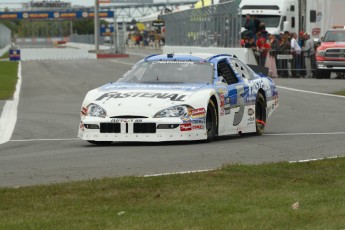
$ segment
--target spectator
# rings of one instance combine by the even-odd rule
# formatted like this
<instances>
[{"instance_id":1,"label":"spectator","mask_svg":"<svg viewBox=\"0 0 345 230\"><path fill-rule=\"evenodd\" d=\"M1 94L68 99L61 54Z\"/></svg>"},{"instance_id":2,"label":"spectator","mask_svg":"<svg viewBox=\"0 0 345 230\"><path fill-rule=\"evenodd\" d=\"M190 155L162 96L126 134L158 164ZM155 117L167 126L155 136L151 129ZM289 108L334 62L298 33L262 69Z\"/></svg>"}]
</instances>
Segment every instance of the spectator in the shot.
<instances>
[{"instance_id":1,"label":"spectator","mask_svg":"<svg viewBox=\"0 0 345 230\"><path fill-rule=\"evenodd\" d=\"M256 47L256 43L254 38L250 38L252 39L249 39L249 44L247 44L248 47L246 48L250 48L255 49Z\"/></svg>"},{"instance_id":2,"label":"spectator","mask_svg":"<svg viewBox=\"0 0 345 230\"><path fill-rule=\"evenodd\" d=\"M255 33L254 31L255 34L260 31L260 26L261 22L257 17L256 15L253 15L252 19L253 19L255 27Z\"/></svg>"},{"instance_id":3,"label":"spectator","mask_svg":"<svg viewBox=\"0 0 345 230\"><path fill-rule=\"evenodd\" d=\"M294 74L292 74L296 77L300 77L301 61L302 60L301 55L302 50L300 46L298 44L297 38L297 34L293 32L290 44L291 46L291 51L293 56L292 63L292 67L294 70Z\"/></svg>"},{"instance_id":4,"label":"spectator","mask_svg":"<svg viewBox=\"0 0 345 230\"><path fill-rule=\"evenodd\" d=\"M256 32L259 32L263 35L261 36L268 40L269 39L268 36L269 35L266 29L266 24L263 22L262 21L259 25L258 31Z\"/></svg>"},{"instance_id":5,"label":"spectator","mask_svg":"<svg viewBox=\"0 0 345 230\"><path fill-rule=\"evenodd\" d=\"M248 13L246 16L246 21L244 27L246 30L245 32L244 30L243 36L246 36L250 38L254 37L254 36L256 32L254 21L250 16Z\"/></svg>"},{"instance_id":6,"label":"spectator","mask_svg":"<svg viewBox=\"0 0 345 230\"><path fill-rule=\"evenodd\" d=\"M269 76L274 77L278 77L276 61L276 53L278 49L279 45L275 35L269 35L269 39L268 43L270 47L270 51L267 54L266 62L265 63L265 68L266 66L269 70Z\"/></svg>"},{"instance_id":7,"label":"spectator","mask_svg":"<svg viewBox=\"0 0 345 230\"><path fill-rule=\"evenodd\" d=\"M312 39L311 39L309 34L306 32L304 35L306 40L305 43L305 47L303 48L304 54L305 63L306 71L306 78L311 78L313 77L312 72L313 61L313 57L315 54L314 43Z\"/></svg>"},{"instance_id":8,"label":"spectator","mask_svg":"<svg viewBox=\"0 0 345 230\"><path fill-rule=\"evenodd\" d=\"M291 66L289 66L290 61L289 63L288 59L280 59L278 62L278 67L279 75L285 77L291 77L292 75L291 70ZM281 35L281 40L279 44L278 53L284 55L290 54L291 47L288 39L288 35L284 34L285 35Z\"/></svg>"},{"instance_id":9,"label":"spectator","mask_svg":"<svg viewBox=\"0 0 345 230\"><path fill-rule=\"evenodd\" d=\"M259 58L259 62L258 62L260 66L265 66L266 59L267 57L268 51L270 48L269 44L268 44L266 39L262 37L261 33L258 33L257 36L258 37L257 44L257 48L260 54Z\"/></svg>"},{"instance_id":10,"label":"spectator","mask_svg":"<svg viewBox=\"0 0 345 230\"><path fill-rule=\"evenodd\" d=\"M302 31L300 31L299 34L298 40L298 44L302 49L303 52L303 48L305 45L305 38L304 34L306 34ZM301 73L300 71L301 76L305 76L306 75L305 66L305 58L304 60L303 55L302 53L301 60Z\"/></svg>"}]
</instances>

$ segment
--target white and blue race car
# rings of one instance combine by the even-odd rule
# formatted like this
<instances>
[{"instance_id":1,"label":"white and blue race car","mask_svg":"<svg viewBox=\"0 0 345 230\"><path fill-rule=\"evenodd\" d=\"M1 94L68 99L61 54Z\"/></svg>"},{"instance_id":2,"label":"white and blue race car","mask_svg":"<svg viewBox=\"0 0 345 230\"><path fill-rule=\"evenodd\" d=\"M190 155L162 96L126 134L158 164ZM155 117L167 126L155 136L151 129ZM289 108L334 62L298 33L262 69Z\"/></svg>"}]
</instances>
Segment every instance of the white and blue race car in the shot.
<instances>
[{"instance_id":1,"label":"white and blue race car","mask_svg":"<svg viewBox=\"0 0 345 230\"><path fill-rule=\"evenodd\" d=\"M234 56L223 54L162 54L148 56L137 63L116 82L107 84L88 92L82 104L81 111L81 121L78 134L82 139L94 144L109 144L113 142L151 142L205 140L211 140L218 136L249 133L260 135L264 132L267 119L278 106L278 92L272 79L260 73L256 73L248 66Z\"/></svg>"}]
</instances>

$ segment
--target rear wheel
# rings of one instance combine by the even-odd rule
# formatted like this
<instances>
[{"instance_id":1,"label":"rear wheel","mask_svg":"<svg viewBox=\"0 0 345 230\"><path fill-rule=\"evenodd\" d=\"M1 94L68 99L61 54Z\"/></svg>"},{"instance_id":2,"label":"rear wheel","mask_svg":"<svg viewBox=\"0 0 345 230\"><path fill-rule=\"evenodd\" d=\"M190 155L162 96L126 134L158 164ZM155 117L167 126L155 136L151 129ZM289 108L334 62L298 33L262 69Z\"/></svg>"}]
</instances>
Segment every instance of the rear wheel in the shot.
<instances>
[{"instance_id":1,"label":"rear wheel","mask_svg":"<svg viewBox=\"0 0 345 230\"><path fill-rule=\"evenodd\" d=\"M89 143L101 146L107 146L112 144L112 141L88 141Z\"/></svg>"},{"instance_id":2,"label":"rear wheel","mask_svg":"<svg viewBox=\"0 0 345 230\"><path fill-rule=\"evenodd\" d=\"M256 101L255 110L256 127L256 131L255 133L256 135L260 135L263 134L266 124L266 102L264 96L260 93L258 93Z\"/></svg>"},{"instance_id":3,"label":"rear wheel","mask_svg":"<svg viewBox=\"0 0 345 230\"><path fill-rule=\"evenodd\" d=\"M218 125L218 121L217 112L215 104L212 100L210 100L207 108L206 121L207 139L209 141L213 140L215 137L217 133Z\"/></svg>"}]
</instances>

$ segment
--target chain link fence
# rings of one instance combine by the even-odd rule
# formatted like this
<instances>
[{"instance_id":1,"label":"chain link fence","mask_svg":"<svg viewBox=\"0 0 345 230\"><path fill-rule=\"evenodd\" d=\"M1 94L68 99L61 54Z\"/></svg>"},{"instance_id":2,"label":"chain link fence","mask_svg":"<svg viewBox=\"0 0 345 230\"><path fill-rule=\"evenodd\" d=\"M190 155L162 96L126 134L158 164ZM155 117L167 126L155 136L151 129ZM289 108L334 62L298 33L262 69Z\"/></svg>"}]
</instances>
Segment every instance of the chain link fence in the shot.
<instances>
[{"instance_id":1,"label":"chain link fence","mask_svg":"<svg viewBox=\"0 0 345 230\"><path fill-rule=\"evenodd\" d=\"M7 28L7 27L2 24L0 24L0 48L2 48L10 44L11 42L11 30Z\"/></svg>"},{"instance_id":2,"label":"chain link fence","mask_svg":"<svg viewBox=\"0 0 345 230\"><path fill-rule=\"evenodd\" d=\"M192 9L164 15L162 15L162 19L165 23L165 27L166 31L165 36L166 45L173 46L190 46L213 47L240 47L241 14L239 8L240 0L230 0L230 1L197 9Z\"/></svg>"}]
</instances>

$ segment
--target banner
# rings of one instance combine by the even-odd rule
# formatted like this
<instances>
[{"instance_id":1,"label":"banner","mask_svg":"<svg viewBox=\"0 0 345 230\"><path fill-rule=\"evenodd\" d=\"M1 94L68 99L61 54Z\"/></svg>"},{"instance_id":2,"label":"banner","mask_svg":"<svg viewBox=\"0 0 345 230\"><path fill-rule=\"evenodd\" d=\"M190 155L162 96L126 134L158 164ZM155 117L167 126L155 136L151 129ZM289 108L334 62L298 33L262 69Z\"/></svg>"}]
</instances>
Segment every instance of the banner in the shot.
<instances>
[{"instance_id":1,"label":"banner","mask_svg":"<svg viewBox=\"0 0 345 230\"><path fill-rule=\"evenodd\" d=\"M89 19L94 18L94 12L92 11L31 11L27 12L0 12L0 20L4 20L23 19L23 20L28 19L80 19ZM102 18L114 18L114 11L100 11L99 13L99 17Z\"/></svg>"}]
</instances>

